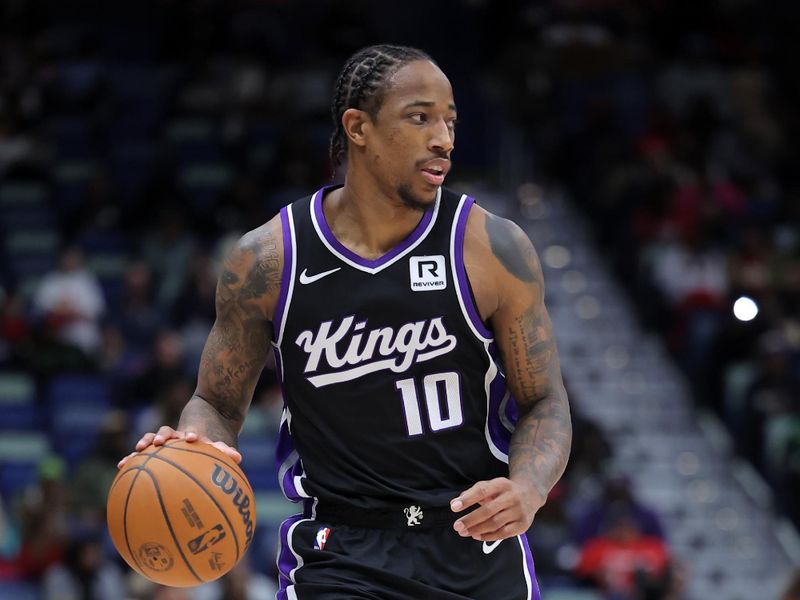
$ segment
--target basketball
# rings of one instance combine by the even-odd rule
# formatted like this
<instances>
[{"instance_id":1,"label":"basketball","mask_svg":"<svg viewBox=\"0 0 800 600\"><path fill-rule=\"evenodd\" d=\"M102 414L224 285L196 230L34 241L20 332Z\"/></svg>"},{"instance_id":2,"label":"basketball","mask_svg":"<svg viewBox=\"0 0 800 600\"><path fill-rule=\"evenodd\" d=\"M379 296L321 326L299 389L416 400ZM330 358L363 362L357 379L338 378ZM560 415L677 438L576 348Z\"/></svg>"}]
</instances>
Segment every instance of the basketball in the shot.
<instances>
[{"instance_id":1,"label":"basketball","mask_svg":"<svg viewBox=\"0 0 800 600\"><path fill-rule=\"evenodd\" d=\"M110 534L117 550L130 567L148 579L160 584L176 587L195 586L219 578L231 569L244 555L253 538L256 516L253 490L241 469L226 455L211 445L199 442L189 443L182 440L169 440L164 446L151 446L127 461L116 477L110 489L107 502L107 522Z\"/></svg>"}]
</instances>

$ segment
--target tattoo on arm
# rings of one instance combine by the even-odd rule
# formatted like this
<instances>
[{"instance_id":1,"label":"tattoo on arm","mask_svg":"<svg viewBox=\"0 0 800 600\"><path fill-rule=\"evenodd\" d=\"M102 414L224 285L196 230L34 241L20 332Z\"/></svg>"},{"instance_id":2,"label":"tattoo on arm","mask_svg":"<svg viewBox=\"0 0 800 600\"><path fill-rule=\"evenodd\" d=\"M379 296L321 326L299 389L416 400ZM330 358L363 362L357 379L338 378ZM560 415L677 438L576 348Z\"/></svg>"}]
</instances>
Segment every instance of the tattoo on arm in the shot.
<instances>
[{"instance_id":1,"label":"tattoo on arm","mask_svg":"<svg viewBox=\"0 0 800 600\"><path fill-rule=\"evenodd\" d=\"M208 338L201 357L197 389L181 415L180 428L191 425L212 439L235 445L240 430L256 384L267 357L270 345L271 327L263 303L268 295L276 294L280 287L282 263L277 240L267 230L246 235L227 259L217 287L216 304L217 318Z\"/></svg>"},{"instance_id":2,"label":"tattoo on arm","mask_svg":"<svg viewBox=\"0 0 800 600\"><path fill-rule=\"evenodd\" d=\"M507 272L516 280L514 288L521 291L512 301L504 303L496 322L501 328L496 332L504 337L499 343L508 383L515 398L521 415L511 439L509 455L509 470L511 478L531 483L544 498L562 475L569 457L572 433L569 406L561 375L559 360L551 323L544 304L544 282L540 264L534 248L524 233L515 224L487 213L486 229L494 255ZM520 298L527 298L527 306L519 308Z\"/></svg>"},{"instance_id":3,"label":"tattoo on arm","mask_svg":"<svg viewBox=\"0 0 800 600\"><path fill-rule=\"evenodd\" d=\"M487 212L485 225L493 253L511 275L523 282L530 283L541 283L541 268L534 248L523 232L511 222Z\"/></svg>"}]
</instances>

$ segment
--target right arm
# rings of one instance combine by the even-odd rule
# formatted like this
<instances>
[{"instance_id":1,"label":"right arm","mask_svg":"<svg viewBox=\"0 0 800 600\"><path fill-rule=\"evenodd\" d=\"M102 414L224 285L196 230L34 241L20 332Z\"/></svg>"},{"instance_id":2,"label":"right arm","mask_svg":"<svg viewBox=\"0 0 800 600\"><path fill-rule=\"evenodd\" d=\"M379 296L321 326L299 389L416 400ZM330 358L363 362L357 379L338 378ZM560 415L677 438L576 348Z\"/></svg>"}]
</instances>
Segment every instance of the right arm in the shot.
<instances>
[{"instance_id":1,"label":"right arm","mask_svg":"<svg viewBox=\"0 0 800 600\"><path fill-rule=\"evenodd\" d=\"M216 320L208 337L201 357L196 390L182 412L177 431L165 425L158 432L145 434L136 445L136 451L141 451L151 444L161 445L171 438L212 443L238 461L242 459L235 447L257 382L268 355L272 331L271 323L280 289L283 264L282 235L279 216L242 237L226 259L216 290Z\"/></svg>"}]
</instances>

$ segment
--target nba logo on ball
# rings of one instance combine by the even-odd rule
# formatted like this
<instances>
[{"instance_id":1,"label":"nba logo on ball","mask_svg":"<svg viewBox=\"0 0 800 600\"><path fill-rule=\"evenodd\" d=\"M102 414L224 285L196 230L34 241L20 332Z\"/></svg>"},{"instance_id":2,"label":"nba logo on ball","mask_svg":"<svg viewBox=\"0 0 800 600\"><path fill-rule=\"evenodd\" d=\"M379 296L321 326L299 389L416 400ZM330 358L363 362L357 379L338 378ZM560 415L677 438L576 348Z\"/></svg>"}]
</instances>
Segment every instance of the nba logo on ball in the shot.
<instances>
[{"instance_id":1,"label":"nba logo on ball","mask_svg":"<svg viewBox=\"0 0 800 600\"><path fill-rule=\"evenodd\" d=\"M409 262L410 274L410 286L413 291L433 291L445 289L447 284L446 279L445 257L441 255L435 256L411 257Z\"/></svg>"}]
</instances>

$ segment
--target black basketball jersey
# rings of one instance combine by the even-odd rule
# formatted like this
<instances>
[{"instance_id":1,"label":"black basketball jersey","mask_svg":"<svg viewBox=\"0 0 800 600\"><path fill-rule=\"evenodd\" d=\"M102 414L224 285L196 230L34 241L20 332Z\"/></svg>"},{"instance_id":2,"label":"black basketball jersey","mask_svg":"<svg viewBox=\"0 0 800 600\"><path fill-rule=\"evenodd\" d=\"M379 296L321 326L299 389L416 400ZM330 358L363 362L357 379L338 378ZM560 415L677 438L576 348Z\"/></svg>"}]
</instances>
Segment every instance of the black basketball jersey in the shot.
<instances>
[{"instance_id":1,"label":"black basketball jersey","mask_svg":"<svg viewBox=\"0 0 800 600\"><path fill-rule=\"evenodd\" d=\"M284 245L283 280L273 325L275 354L285 402L277 453L280 486L289 500L342 504L355 508L382 508L403 503L445 507L455 495L478 481L507 475L508 448L516 417L516 407L497 364L492 333L478 316L463 262L464 231L473 199L440 187L433 209L424 213L417 228L395 248L376 260L363 259L339 243L326 223L322 205L329 186L282 209L281 216Z\"/></svg>"}]
</instances>

